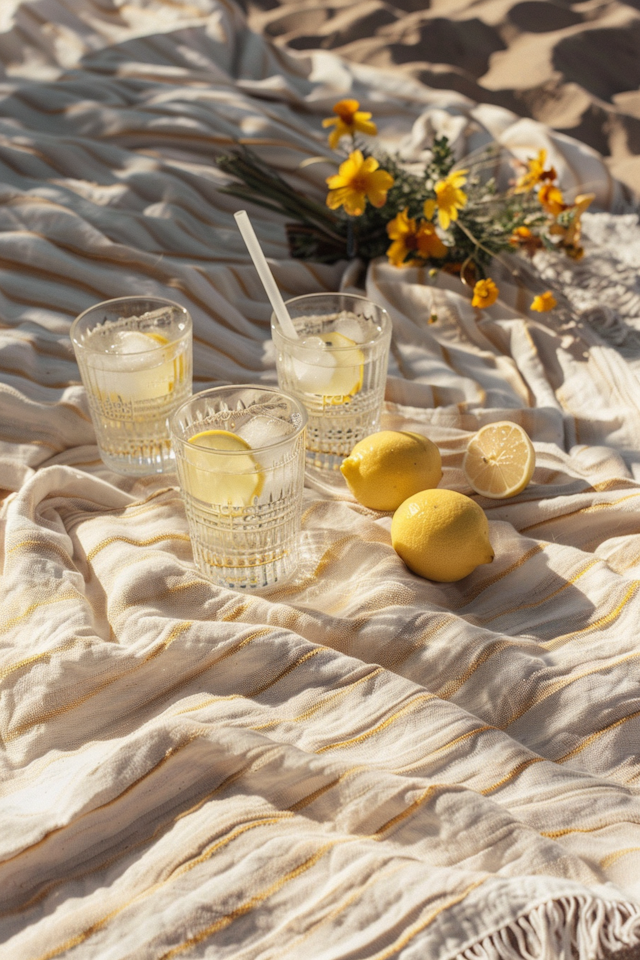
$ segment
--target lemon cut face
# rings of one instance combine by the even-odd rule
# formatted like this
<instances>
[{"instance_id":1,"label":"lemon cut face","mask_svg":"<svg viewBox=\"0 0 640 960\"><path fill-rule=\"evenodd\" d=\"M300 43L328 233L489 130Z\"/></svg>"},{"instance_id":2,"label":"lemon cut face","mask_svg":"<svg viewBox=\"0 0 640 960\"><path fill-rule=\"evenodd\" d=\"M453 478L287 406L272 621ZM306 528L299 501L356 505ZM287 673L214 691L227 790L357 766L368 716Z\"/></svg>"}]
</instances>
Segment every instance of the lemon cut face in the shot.
<instances>
[{"instance_id":1,"label":"lemon cut face","mask_svg":"<svg viewBox=\"0 0 640 960\"><path fill-rule=\"evenodd\" d=\"M335 405L345 403L362 389L364 370L364 356L355 341L336 331L333 331L306 338L302 344L305 349L293 357L293 372L300 389L306 393L321 397L324 405Z\"/></svg>"},{"instance_id":2,"label":"lemon cut face","mask_svg":"<svg viewBox=\"0 0 640 960\"><path fill-rule=\"evenodd\" d=\"M492 562L494 554L489 537L489 524L485 513L475 501L463 494L446 489L432 489L422 491L404 501L394 514L391 526L392 545L410 570L421 577L438 582L455 582L467 576L479 565Z\"/></svg>"},{"instance_id":3,"label":"lemon cut face","mask_svg":"<svg viewBox=\"0 0 640 960\"><path fill-rule=\"evenodd\" d=\"M470 486L477 494L494 499L501 499L514 496L524 490L531 479L535 468L535 451L529 437L524 429L517 424L509 421L501 421L484 426L479 430L469 443L463 462L463 471Z\"/></svg>"},{"instance_id":4,"label":"lemon cut face","mask_svg":"<svg viewBox=\"0 0 640 960\"><path fill-rule=\"evenodd\" d=\"M370 509L389 511L396 510L406 498L422 490L436 487L442 478L441 456L438 447L425 436L412 432L386 430L372 434L357 443L348 457L343 460L340 469L351 492L359 502Z\"/></svg>"},{"instance_id":5,"label":"lemon cut face","mask_svg":"<svg viewBox=\"0 0 640 960\"><path fill-rule=\"evenodd\" d=\"M187 483L189 492L200 501L214 505L245 507L251 505L255 497L260 496L264 483L264 476L252 454L250 445L241 437L229 431L212 429L199 432L188 439L194 449L188 453L185 469L188 475ZM198 451L198 447L216 452L214 456Z\"/></svg>"}]
</instances>

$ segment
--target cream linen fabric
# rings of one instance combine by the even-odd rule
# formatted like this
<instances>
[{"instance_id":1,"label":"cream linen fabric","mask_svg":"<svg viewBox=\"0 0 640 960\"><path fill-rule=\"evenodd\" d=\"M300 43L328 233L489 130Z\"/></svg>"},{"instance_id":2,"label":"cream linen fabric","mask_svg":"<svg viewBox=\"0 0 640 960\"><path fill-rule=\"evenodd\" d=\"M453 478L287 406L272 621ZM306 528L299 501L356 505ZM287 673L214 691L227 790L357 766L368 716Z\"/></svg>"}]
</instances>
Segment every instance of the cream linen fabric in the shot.
<instances>
[{"instance_id":1,"label":"cream linen fabric","mask_svg":"<svg viewBox=\"0 0 640 960\"><path fill-rule=\"evenodd\" d=\"M457 584L440 585L412 576L390 546L390 517L358 506L341 483L310 474L305 493L302 567L293 582L259 597L214 587L196 573L175 474L128 481L101 465L67 333L74 315L103 298L144 292L169 296L189 307L195 322L195 389L223 381L276 382L265 296L233 221L236 200L222 193L214 157L238 138L319 197L330 164L298 165L326 149L320 122L340 95L354 95L373 110L385 141L418 157L434 131L450 134L460 155L495 136L525 156L546 144L568 191L596 188L602 212L584 219L596 240L580 269L610 258L599 301L623 348L639 314L629 261L622 291L615 285L616 223L636 238L634 213L619 219L623 197L591 150L505 112L341 61L327 54L290 55L250 33L230 2L7 0L0 15L0 49L5 75L0 94L0 449L2 600L0 611L0 957L4 960L168 960L173 957L452 960L609 957L640 942L640 589L640 387L633 362L580 316L580 302L545 317L528 312L530 296L501 279L502 299L486 313L476 312L458 282L374 263L366 273L366 292L389 309L395 326L384 425L424 431L443 451L445 486L466 492L460 463L468 439L480 424L507 417L527 427L539 462L531 486L510 502L480 501L489 518L496 560ZM359 265L320 266L288 260L282 222L255 207L249 211L284 294L353 287Z\"/></svg>"}]
</instances>

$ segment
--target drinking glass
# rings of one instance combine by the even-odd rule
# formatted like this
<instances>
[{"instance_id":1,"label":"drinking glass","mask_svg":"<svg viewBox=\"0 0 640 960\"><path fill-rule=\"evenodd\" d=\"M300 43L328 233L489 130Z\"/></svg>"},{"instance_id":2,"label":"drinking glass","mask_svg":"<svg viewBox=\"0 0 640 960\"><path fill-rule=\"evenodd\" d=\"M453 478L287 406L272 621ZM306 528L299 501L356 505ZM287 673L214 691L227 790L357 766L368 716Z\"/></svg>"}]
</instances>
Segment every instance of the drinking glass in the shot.
<instances>
[{"instance_id":1,"label":"drinking glass","mask_svg":"<svg viewBox=\"0 0 640 960\"><path fill-rule=\"evenodd\" d=\"M169 416L192 392L192 322L188 310L165 298L132 296L108 300L92 306L77 317L69 332L87 396L101 458L107 466L119 473L138 476L175 470L168 424Z\"/></svg>"},{"instance_id":2,"label":"drinking glass","mask_svg":"<svg viewBox=\"0 0 640 960\"><path fill-rule=\"evenodd\" d=\"M306 465L336 471L358 441L378 430L384 398L391 333L391 320L386 310L363 296L342 293L318 293L296 297L285 302L298 336L295 340L285 335L275 314L270 319L276 355L276 365L279 386L299 399L308 411L306 450Z\"/></svg>"},{"instance_id":3,"label":"drinking glass","mask_svg":"<svg viewBox=\"0 0 640 960\"><path fill-rule=\"evenodd\" d=\"M254 385L219 386L195 394L175 411L170 423L179 482L186 512L196 565L205 576L223 586L245 589L265 587L287 580L297 567L304 481L304 449L307 415L304 406L295 398L276 389Z\"/></svg>"}]
</instances>

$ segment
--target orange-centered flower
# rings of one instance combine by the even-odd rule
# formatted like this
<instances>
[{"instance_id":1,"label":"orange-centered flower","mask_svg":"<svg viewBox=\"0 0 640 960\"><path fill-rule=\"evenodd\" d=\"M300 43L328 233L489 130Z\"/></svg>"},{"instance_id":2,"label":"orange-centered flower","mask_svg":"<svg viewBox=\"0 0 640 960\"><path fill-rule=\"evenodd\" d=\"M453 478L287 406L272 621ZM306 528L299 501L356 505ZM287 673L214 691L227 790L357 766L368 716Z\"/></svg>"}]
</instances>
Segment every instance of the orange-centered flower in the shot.
<instances>
[{"instance_id":1,"label":"orange-centered flower","mask_svg":"<svg viewBox=\"0 0 640 960\"><path fill-rule=\"evenodd\" d=\"M516 192L525 192L530 190L539 183L545 181L551 181L555 180L557 175L555 169L552 167L547 170L544 169L547 154L546 150L541 149L537 157L527 160L528 171L516 181Z\"/></svg>"},{"instance_id":2,"label":"orange-centered flower","mask_svg":"<svg viewBox=\"0 0 640 960\"><path fill-rule=\"evenodd\" d=\"M340 165L338 174L325 179L330 189L325 202L330 209L336 209L342 206L348 215L359 216L363 214L367 199L374 207L381 207L385 204L388 191L394 183L393 177L386 171L379 168L379 162L373 157L364 158L361 151L356 150Z\"/></svg>"},{"instance_id":3,"label":"orange-centered flower","mask_svg":"<svg viewBox=\"0 0 640 960\"><path fill-rule=\"evenodd\" d=\"M336 148L341 138L346 135L353 136L356 131L369 135L376 135L377 131L376 125L370 121L372 113L359 111L359 102L352 99L344 99L335 104L333 108L336 117L324 119L322 123L323 127L335 126L337 128L331 132L328 139L329 144L332 149Z\"/></svg>"},{"instance_id":4,"label":"orange-centered flower","mask_svg":"<svg viewBox=\"0 0 640 960\"><path fill-rule=\"evenodd\" d=\"M555 216L562 212L566 207L562 193L558 187L552 184L547 183L540 187L538 191L538 199L545 211Z\"/></svg>"},{"instance_id":5,"label":"orange-centered flower","mask_svg":"<svg viewBox=\"0 0 640 960\"><path fill-rule=\"evenodd\" d=\"M416 259L407 259L412 254L416 254L423 259L435 258L440 259L446 257L448 250L438 236L432 223L422 220L418 224L416 220L408 216L408 208L406 208L387 224L387 233L393 242L387 250L389 261L395 266L401 266L405 264L416 264Z\"/></svg>"},{"instance_id":6,"label":"orange-centered flower","mask_svg":"<svg viewBox=\"0 0 640 960\"><path fill-rule=\"evenodd\" d=\"M531 305L530 309L539 312L546 312L553 309L557 304L557 302L551 291L548 290L543 293L535 297Z\"/></svg>"},{"instance_id":7,"label":"orange-centered flower","mask_svg":"<svg viewBox=\"0 0 640 960\"><path fill-rule=\"evenodd\" d=\"M458 210L463 208L468 198L461 188L465 183L467 170L460 170L449 173L445 179L437 182L435 186L436 198L436 203L438 210L438 218L440 226L446 230L449 226L450 222L458 219Z\"/></svg>"},{"instance_id":8,"label":"orange-centered flower","mask_svg":"<svg viewBox=\"0 0 640 960\"><path fill-rule=\"evenodd\" d=\"M492 305L497 300L499 293L498 286L489 278L477 281L473 291L472 306L480 308L484 308Z\"/></svg>"}]
</instances>

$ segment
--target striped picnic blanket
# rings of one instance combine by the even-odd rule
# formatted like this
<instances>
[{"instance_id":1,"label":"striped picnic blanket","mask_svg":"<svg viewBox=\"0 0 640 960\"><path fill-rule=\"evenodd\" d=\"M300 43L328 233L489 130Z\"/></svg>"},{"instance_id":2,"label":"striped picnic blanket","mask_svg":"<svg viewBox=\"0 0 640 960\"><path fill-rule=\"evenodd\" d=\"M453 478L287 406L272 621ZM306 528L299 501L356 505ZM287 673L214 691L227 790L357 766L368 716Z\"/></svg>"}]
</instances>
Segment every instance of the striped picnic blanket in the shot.
<instances>
[{"instance_id":1,"label":"striped picnic blanket","mask_svg":"<svg viewBox=\"0 0 640 960\"><path fill-rule=\"evenodd\" d=\"M0 957L4 960L168 960L173 957L470 960L604 958L640 944L640 383L636 374L640 227L598 155L576 142L502 110L322 53L291 53L250 32L231 0L191 0L187 3L26 0L7 7L0 49L5 75L0 91L0 765ZM584 217L588 253L556 278L567 289L567 311L535 316L521 287L501 278L501 300L481 314L457 279L374 261L361 279L358 264L319 265L290 259L282 219L256 207L250 214L283 295L357 287L390 310L394 330L383 426L425 432L442 450L445 486L468 493L460 464L467 442L480 425L505 418L524 425L534 442L538 462L531 485L510 501L484 501L496 559L456 584L436 584L412 575L390 545L390 516L357 505L340 479L309 473L305 490L301 567L292 581L258 596L212 586L196 572L176 475L126 480L101 464L68 334L72 318L96 301L127 294L153 293L182 302L194 317L194 389L225 382L276 382L266 297L232 218L238 207L214 158L240 140L301 188L320 192L328 165L309 163L324 142L321 120L347 94L372 109L384 143L419 155L434 133L447 133L460 156L495 138L525 157L545 146L566 190L594 189L600 211Z\"/></svg>"}]
</instances>

